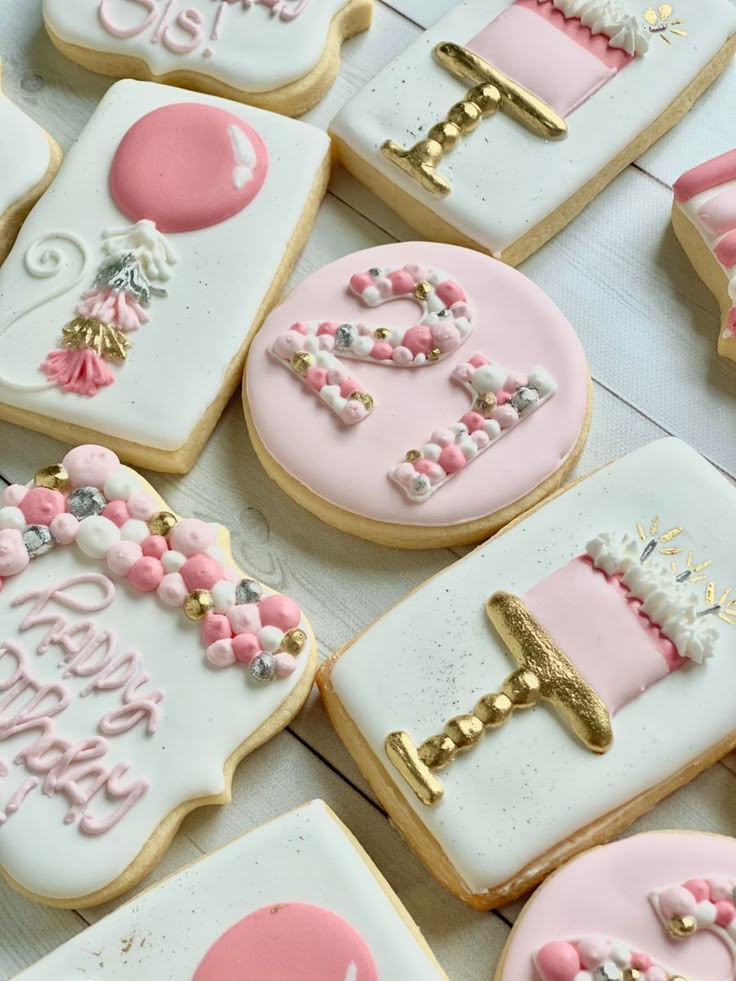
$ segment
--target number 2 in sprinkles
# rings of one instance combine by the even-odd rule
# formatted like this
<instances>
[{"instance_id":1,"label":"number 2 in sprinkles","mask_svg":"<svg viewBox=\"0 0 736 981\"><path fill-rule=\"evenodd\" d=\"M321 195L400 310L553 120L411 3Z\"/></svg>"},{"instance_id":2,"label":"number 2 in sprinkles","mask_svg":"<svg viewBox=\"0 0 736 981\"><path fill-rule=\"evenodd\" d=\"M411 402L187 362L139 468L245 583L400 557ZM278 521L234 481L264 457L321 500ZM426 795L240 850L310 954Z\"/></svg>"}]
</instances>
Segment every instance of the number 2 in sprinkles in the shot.
<instances>
[{"instance_id":1,"label":"number 2 in sprinkles","mask_svg":"<svg viewBox=\"0 0 736 981\"><path fill-rule=\"evenodd\" d=\"M486 604L487 616L518 666L504 681L500 690L480 697L471 713L448 720L442 731L416 746L407 732L392 732L384 744L389 760L424 805L434 805L443 795L443 787L435 772L478 743L485 731L502 727L515 712L547 701L577 738L591 751L604 754L613 742L612 716L658 681L687 664L701 665L712 656L719 637L718 622L736 625L736 602L728 588L719 595L713 580L707 582L704 601L697 591L710 562L695 562L691 552L677 565L682 552L676 541L684 529L678 525L661 534L658 516L646 527L637 523L637 536L604 532L587 543L584 553L541 581L520 597L504 591L495 592Z\"/></svg>"},{"instance_id":2,"label":"number 2 in sprinkles","mask_svg":"<svg viewBox=\"0 0 736 981\"><path fill-rule=\"evenodd\" d=\"M18 384L2 379L10 387L33 390L56 386L78 395L93 396L116 380L111 365L123 365L132 351L131 335L152 321L146 329L155 329L155 307L166 300L168 282L173 279L178 253L169 238L222 223L242 211L261 190L268 168L268 151L260 135L240 118L218 107L193 102L167 105L145 114L126 132L113 157L109 178L110 193L118 209L134 224L102 230L102 260L87 291L79 298L74 317L63 327L60 347L50 352L40 366L49 381L45 384ZM26 255L26 266L40 277L53 277L59 270L60 253L52 242L63 240L80 254L82 268L75 282L81 281L87 269L87 252L79 238L62 233L45 236L31 245ZM14 323L31 310L15 315Z\"/></svg>"},{"instance_id":3,"label":"number 2 in sprinkles","mask_svg":"<svg viewBox=\"0 0 736 981\"><path fill-rule=\"evenodd\" d=\"M349 290L370 308L398 299L415 299L422 311L419 323L407 328L326 321L297 322L275 339L268 352L319 397L347 427L367 419L377 406L373 396L346 370L337 356L391 368L426 369L446 359L466 341L473 328L474 313L462 285L440 270L407 263L404 267L373 268L350 277ZM389 476L414 503L424 503L453 476L556 394L557 384L545 368L533 367L526 376L513 375L481 353L474 353L467 362L454 366L450 378L468 391L472 404L459 421L433 433L420 448L407 450L404 460L389 469Z\"/></svg>"},{"instance_id":4,"label":"number 2 in sprinkles","mask_svg":"<svg viewBox=\"0 0 736 981\"><path fill-rule=\"evenodd\" d=\"M472 84L462 101L452 106L444 119L432 126L426 136L409 149L387 139L380 152L431 195L449 195L452 184L437 170L445 154L453 150L462 138L474 131L484 119L501 111L543 140L563 139L568 133L567 118L630 63L648 50L650 32L634 16L608 0L517 0L464 45L448 42L437 44L433 52L438 62L456 77Z\"/></svg>"}]
</instances>

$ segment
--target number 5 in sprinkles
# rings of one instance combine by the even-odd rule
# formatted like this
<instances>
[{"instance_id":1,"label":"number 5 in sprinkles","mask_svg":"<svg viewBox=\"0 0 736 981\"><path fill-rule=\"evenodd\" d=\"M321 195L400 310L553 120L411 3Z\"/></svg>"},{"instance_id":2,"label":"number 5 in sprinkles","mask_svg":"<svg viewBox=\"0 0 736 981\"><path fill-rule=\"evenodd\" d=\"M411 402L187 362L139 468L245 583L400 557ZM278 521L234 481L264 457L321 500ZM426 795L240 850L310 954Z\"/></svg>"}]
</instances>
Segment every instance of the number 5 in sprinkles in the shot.
<instances>
[{"instance_id":1,"label":"number 5 in sprinkles","mask_svg":"<svg viewBox=\"0 0 736 981\"><path fill-rule=\"evenodd\" d=\"M382 154L431 194L448 195L452 184L437 169L446 153L454 149L460 140L478 127L483 119L501 111L544 140L562 139L568 134L567 117L638 57L648 51L650 32L632 15L608 0L517 0L464 45L444 41L434 47L434 55L441 65L458 78L473 84L462 100L450 108L445 119L432 126L426 137L407 149L388 139L382 146Z\"/></svg>"},{"instance_id":2,"label":"number 5 in sprinkles","mask_svg":"<svg viewBox=\"0 0 736 981\"><path fill-rule=\"evenodd\" d=\"M646 527L638 522L636 536L605 531L587 543L584 553L538 583L522 596L496 591L486 603L487 616L518 666L504 681L499 691L480 697L472 712L448 720L442 731L416 746L407 732L392 732L384 742L388 759L424 805L434 805L444 794L437 772L479 742L485 731L500 728L514 713L547 701L577 738L592 752L605 753L613 742L612 716L663 678L687 664L701 665L713 655L718 636L713 617L736 626L736 603L729 588L718 595L714 581L707 581L704 600L697 584L706 583L710 561L696 562L690 552L683 563L677 540L684 528L675 525L662 533L658 516Z\"/></svg>"}]
</instances>

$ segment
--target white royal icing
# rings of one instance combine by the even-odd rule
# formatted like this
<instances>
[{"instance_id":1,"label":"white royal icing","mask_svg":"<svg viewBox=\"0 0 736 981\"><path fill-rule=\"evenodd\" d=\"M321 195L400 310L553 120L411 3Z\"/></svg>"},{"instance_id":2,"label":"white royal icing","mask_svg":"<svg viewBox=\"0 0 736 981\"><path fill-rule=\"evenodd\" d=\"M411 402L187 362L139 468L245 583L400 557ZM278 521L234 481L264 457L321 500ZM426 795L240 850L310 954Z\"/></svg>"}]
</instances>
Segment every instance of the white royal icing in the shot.
<instances>
[{"instance_id":1,"label":"white royal icing","mask_svg":"<svg viewBox=\"0 0 736 981\"><path fill-rule=\"evenodd\" d=\"M102 981L156 977L191 978L206 952L239 919L265 906L293 900L327 908L348 922L360 935L372 954L379 978L405 978L414 981L441 981L446 975L402 918L409 915L379 880L325 803L315 800L252 831L178 873L91 926L23 973L22 981L42 981L83 976ZM130 947L121 942L121 937L134 938Z\"/></svg>"},{"instance_id":2,"label":"white royal icing","mask_svg":"<svg viewBox=\"0 0 736 981\"><path fill-rule=\"evenodd\" d=\"M333 17L346 5L347 0L316 0L284 3L279 14L273 2L238 2L198 0L155 0L144 7L135 0L105 0L106 21L115 29L106 29L99 15L100 3L86 0L44 0L44 19L50 31L64 42L93 50L142 60L156 77L184 71L210 77L244 92L258 93L273 90L302 78L318 65L322 58ZM176 50L181 40L193 44L191 33L185 33L175 24L184 8L195 13L201 26L194 29L199 38L192 49L182 52ZM136 26L146 24L139 32Z\"/></svg>"},{"instance_id":3,"label":"white royal icing","mask_svg":"<svg viewBox=\"0 0 736 981\"><path fill-rule=\"evenodd\" d=\"M711 572L719 591L736 582L736 558L730 537L722 533L732 520L736 495L732 484L683 442L668 438L645 447L589 477L416 590L349 645L330 673L336 695L384 769L385 778L431 835L467 885L477 894L512 879L555 846L682 770L733 732L733 693L736 682L736 628L713 618L719 632L717 656L695 673L685 665L618 711L613 746L602 757L582 749L552 710L542 708L513 719L441 771L444 795L437 807L425 807L396 772L385 754L386 735L399 729L408 732L416 744L440 730L446 720L471 709L481 695L496 690L512 668L507 649L486 619L485 603L497 589L523 595L550 574L566 565L602 527L630 528L656 514L685 526L677 541L686 557L689 550L712 560ZM703 711L687 711L695 696Z\"/></svg>"},{"instance_id":4,"label":"white royal icing","mask_svg":"<svg viewBox=\"0 0 736 981\"><path fill-rule=\"evenodd\" d=\"M39 654L36 649L61 615L73 626L91 619L97 631L110 630L115 637L118 653L138 651L147 680L141 686L143 694L155 689L162 694L156 725L148 729L144 720L121 733L107 736L107 750L100 762L107 768L123 763L129 765L121 783L146 780L148 788L113 827L101 834L85 834L75 820L65 824L71 805L63 793L45 796L37 786L26 796L17 812L7 815L7 805L32 775L26 766L13 761L39 737L38 727L6 737L0 726L0 762L8 773L0 777L0 811L8 816L0 825L0 866L22 889L57 901L84 896L108 886L133 862L167 815L185 801L221 794L225 788L223 767L232 754L279 710L302 678L310 660L307 647L297 659L294 673L268 686L253 686L240 664L220 671L207 665L200 625L187 620L181 610L165 606L154 593L137 593L124 579L110 572L104 560L88 558L78 546L59 546L33 560L20 574L7 577L0 592L0 652L8 642L21 650L37 683L65 686L70 702L52 721L60 738L71 740L100 737L100 719L121 707L121 689L95 690L82 696L90 677L65 674L61 648L53 642ZM99 577L92 583L74 587L75 598L99 602L101 584L116 591L109 607L85 615L51 599L43 610L47 623L19 629L35 602L12 603L18 598L92 572ZM30 699L6 687L14 668L15 657L0 656L0 722L9 722ZM103 794L96 794L85 813L98 819L107 817L119 802L107 802ZM139 540L149 534L145 522L130 520L121 530L123 539ZM226 530L218 527L221 545L228 539ZM300 626L313 638L309 624L303 618ZM14 519L3 514L3 525Z\"/></svg>"},{"instance_id":5,"label":"white royal icing","mask_svg":"<svg viewBox=\"0 0 736 981\"><path fill-rule=\"evenodd\" d=\"M323 132L297 121L235 103L162 85L126 80L113 85L69 154L55 181L23 226L14 248L0 270L0 402L65 423L83 426L92 431L170 452L183 447L220 391L224 377L258 312L313 191L314 180L328 153L329 141ZM194 102L219 106L248 122L263 138L269 153L268 176L263 188L242 212L224 222L196 231L166 234L163 240L147 221L134 225L118 210L108 190L111 161L123 134L143 115L166 104ZM167 297L156 300L155 316L147 329L136 332L133 352L113 383L92 398L73 396L57 387L49 388L39 366L57 343L62 326L73 318L79 283L89 284L96 274L102 233L110 256L141 248L151 271L173 276ZM34 255L34 268L28 268L27 255ZM39 276L48 276L48 285L39 284Z\"/></svg>"},{"instance_id":6,"label":"white royal icing","mask_svg":"<svg viewBox=\"0 0 736 981\"><path fill-rule=\"evenodd\" d=\"M604 532L587 543L586 552L596 566L610 576L619 575L632 594L642 601L642 610L660 629L665 636L672 641L681 657L688 658L699 664L713 656L719 633L711 624L710 617L700 615L706 606L703 600L688 583L677 583L675 575L667 564L654 556L641 563L642 544L629 535L616 536Z\"/></svg>"},{"instance_id":7,"label":"white royal icing","mask_svg":"<svg viewBox=\"0 0 736 981\"><path fill-rule=\"evenodd\" d=\"M509 0L471 0L457 5L392 62L339 112L329 131L410 198L419 201L447 223L498 256L551 215L604 170L639 135L651 127L709 63L736 29L736 8L726 0L676 0L675 15L687 21L688 37L674 37L670 45L653 38L646 56L633 60L600 92L586 100L568 119L568 133L563 141L544 141L502 112L482 122L476 132L464 138L439 166L440 173L451 177L452 190L444 198L426 192L379 151L388 138L408 148L462 98L468 86L445 69L432 55L433 48L442 41L465 45L509 6Z\"/></svg>"},{"instance_id":8,"label":"white royal icing","mask_svg":"<svg viewBox=\"0 0 736 981\"><path fill-rule=\"evenodd\" d=\"M42 128L0 92L0 216L30 192L43 178L49 166L50 150L48 139Z\"/></svg>"},{"instance_id":9,"label":"white royal icing","mask_svg":"<svg viewBox=\"0 0 736 981\"><path fill-rule=\"evenodd\" d=\"M635 15L630 12L622 5L611 0L551 0L556 8L562 12L566 18L578 17L584 25L590 28L592 35L605 34L609 39L610 46L622 49L631 55L643 55L649 50L649 35L642 26ZM537 0L542 4L550 0Z\"/></svg>"}]
</instances>

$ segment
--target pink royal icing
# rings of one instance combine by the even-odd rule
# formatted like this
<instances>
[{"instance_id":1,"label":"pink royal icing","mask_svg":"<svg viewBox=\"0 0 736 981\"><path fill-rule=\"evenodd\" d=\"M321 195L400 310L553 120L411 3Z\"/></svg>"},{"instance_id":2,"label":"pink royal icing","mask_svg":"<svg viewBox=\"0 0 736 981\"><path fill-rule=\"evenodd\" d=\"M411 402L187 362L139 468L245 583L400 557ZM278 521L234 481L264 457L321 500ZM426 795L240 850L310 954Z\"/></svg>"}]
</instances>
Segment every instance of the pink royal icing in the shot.
<instances>
[{"instance_id":1,"label":"pink royal icing","mask_svg":"<svg viewBox=\"0 0 736 981\"><path fill-rule=\"evenodd\" d=\"M674 184L675 200L680 203L686 202L698 194L719 186L729 181L736 179L736 148L701 164L683 174Z\"/></svg>"},{"instance_id":2,"label":"pink royal icing","mask_svg":"<svg viewBox=\"0 0 736 981\"><path fill-rule=\"evenodd\" d=\"M534 0L530 7L517 3L505 11L467 44L469 48L536 95L564 116L568 116L610 80L616 73L616 69L599 58L591 47L580 43L579 37L571 38L565 29L559 29L544 16L547 5L541 6ZM564 25L571 23L561 16ZM591 37L588 28L581 29Z\"/></svg>"},{"instance_id":3,"label":"pink royal icing","mask_svg":"<svg viewBox=\"0 0 736 981\"><path fill-rule=\"evenodd\" d=\"M260 191L268 171L268 153L264 141L254 129L237 116L215 106L198 103L175 103L149 112L134 124L124 136L114 157L110 177L110 189L115 202L124 214L133 221L151 220L162 233L194 231L220 223L244 209Z\"/></svg>"},{"instance_id":4,"label":"pink royal icing","mask_svg":"<svg viewBox=\"0 0 736 981\"><path fill-rule=\"evenodd\" d=\"M372 249L332 262L299 285L269 317L253 341L245 378L253 423L269 454L288 472L322 498L350 512L381 521L420 526L455 524L483 517L519 500L558 469L577 442L586 415L588 372L583 350L569 323L543 292L518 272L474 251L431 243L405 243ZM295 324L362 324L373 329L386 325L387 318L368 311L351 282L357 270L403 269L410 264L427 271L440 270L466 294L465 306L473 312L473 348L493 355L494 361L511 369L542 365L557 384L558 393L513 432L452 479L452 483L418 507L388 476L388 470L439 427L445 427L468 411L468 395L452 381L453 371L473 354L461 344L434 363L408 370L382 364L380 358L361 358L354 375L375 401L375 408L359 426L346 426L267 352ZM416 301L398 295L391 306L390 327L405 331L416 325Z\"/></svg>"},{"instance_id":5,"label":"pink royal icing","mask_svg":"<svg viewBox=\"0 0 736 981\"><path fill-rule=\"evenodd\" d=\"M246 916L224 933L209 950L195 972L193 981L327 981L378 981L378 974L372 954L358 932L344 919L327 909L302 903L286 902L266 907Z\"/></svg>"},{"instance_id":6,"label":"pink royal icing","mask_svg":"<svg viewBox=\"0 0 736 981\"><path fill-rule=\"evenodd\" d=\"M622 969L629 964L642 972L642 981L652 978L665 979L674 974L696 981L720 981L734 977L733 937L726 907L734 904L724 890L733 883L736 872L736 841L725 837L676 832L642 834L587 852L561 869L542 885L525 907L509 940L499 981L572 981L576 975L569 973L577 955L579 964L592 965L602 956L615 956ZM681 940L672 938L657 910L657 902L663 898L667 912L696 910L696 918L703 923L691 936ZM718 917L717 903L724 903L721 918L729 921L720 931L704 924ZM683 904L682 892L690 892L690 900ZM665 974L655 972L663 964Z\"/></svg>"}]
</instances>

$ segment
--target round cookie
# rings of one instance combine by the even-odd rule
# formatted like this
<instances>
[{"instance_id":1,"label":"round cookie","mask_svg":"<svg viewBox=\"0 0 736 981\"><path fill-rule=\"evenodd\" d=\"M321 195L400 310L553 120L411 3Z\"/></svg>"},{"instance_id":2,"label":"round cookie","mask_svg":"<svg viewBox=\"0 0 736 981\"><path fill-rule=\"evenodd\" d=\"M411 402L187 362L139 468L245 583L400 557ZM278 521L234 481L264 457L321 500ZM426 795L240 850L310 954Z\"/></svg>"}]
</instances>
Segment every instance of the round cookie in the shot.
<instances>
[{"instance_id":1,"label":"round cookie","mask_svg":"<svg viewBox=\"0 0 736 981\"><path fill-rule=\"evenodd\" d=\"M251 439L268 474L299 503L333 526L389 546L426 548L478 542L556 489L574 466L586 441L591 409L589 372L583 349L572 327L552 301L523 275L483 255L455 246L416 242L381 246L344 257L320 270L296 288L268 318L252 344L244 387L245 410Z\"/></svg>"},{"instance_id":2,"label":"round cookie","mask_svg":"<svg viewBox=\"0 0 736 981\"><path fill-rule=\"evenodd\" d=\"M528 903L514 926L495 974L495 981L584 981L637 978L641 981L707 981L734 976L736 965L736 909L733 892L736 881L736 840L729 837L685 832L657 832L634 836L585 853L547 880Z\"/></svg>"}]
</instances>

